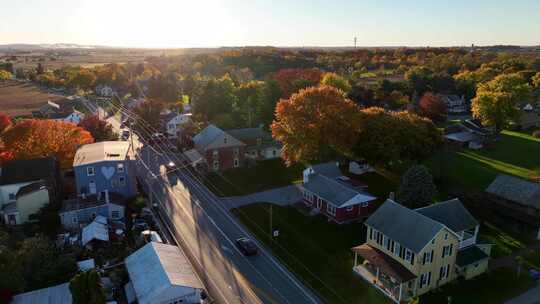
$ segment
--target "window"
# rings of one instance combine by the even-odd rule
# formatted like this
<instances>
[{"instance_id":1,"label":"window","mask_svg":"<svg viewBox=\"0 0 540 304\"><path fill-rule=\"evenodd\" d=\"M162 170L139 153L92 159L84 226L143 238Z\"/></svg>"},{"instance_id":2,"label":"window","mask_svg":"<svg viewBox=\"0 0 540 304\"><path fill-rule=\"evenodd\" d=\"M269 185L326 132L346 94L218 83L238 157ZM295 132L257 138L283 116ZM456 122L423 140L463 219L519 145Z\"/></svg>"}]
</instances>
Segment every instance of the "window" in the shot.
<instances>
[{"instance_id":1,"label":"window","mask_svg":"<svg viewBox=\"0 0 540 304\"><path fill-rule=\"evenodd\" d=\"M77 217L73 217L72 219L72 223L77 223L78 219L77 221Z\"/></svg>"},{"instance_id":2,"label":"window","mask_svg":"<svg viewBox=\"0 0 540 304\"><path fill-rule=\"evenodd\" d=\"M427 263L432 263L433 261L433 255L434 251L432 250L433 251L424 252L423 258L422 260L422 264L425 265Z\"/></svg>"},{"instance_id":3,"label":"window","mask_svg":"<svg viewBox=\"0 0 540 304\"><path fill-rule=\"evenodd\" d=\"M15 200L16 198L16 194L14 193L9 193L9 200Z\"/></svg>"},{"instance_id":4,"label":"window","mask_svg":"<svg viewBox=\"0 0 540 304\"><path fill-rule=\"evenodd\" d=\"M233 152L235 156L238 156L239 154L239 148L234 148Z\"/></svg>"},{"instance_id":5,"label":"window","mask_svg":"<svg viewBox=\"0 0 540 304\"><path fill-rule=\"evenodd\" d=\"M355 208L352 206L348 206L346 209L346 211L350 211L349 212L353 210Z\"/></svg>"},{"instance_id":6,"label":"window","mask_svg":"<svg viewBox=\"0 0 540 304\"><path fill-rule=\"evenodd\" d=\"M213 163L213 169L215 170L219 170L219 161L215 160Z\"/></svg>"},{"instance_id":7,"label":"window","mask_svg":"<svg viewBox=\"0 0 540 304\"><path fill-rule=\"evenodd\" d=\"M447 279L449 276L449 272L450 266L449 264L445 266L442 266L440 269L439 280Z\"/></svg>"},{"instance_id":8,"label":"window","mask_svg":"<svg viewBox=\"0 0 540 304\"><path fill-rule=\"evenodd\" d=\"M91 218L94 219L95 219L97 215L96 214L94 211L91 215Z\"/></svg>"},{"instance_id":9,"label":"window","mask_svg":"<svg viewBox=\"0 0 540 304\"><path fill-rule=\"evenodd\" d=\"M227 137L224 137L223 140L223 141L226 145L227 141Z\"/></svg>"},{"instance_id":10,"label":"window","mask_svg":"<svg viewBox=\"0 0 540 304\"><path fill-rule=\"evenodd\" d=\"M413 252L407 249L406 248L405 255L405 260L411 263L411 265L414 265L414 257L415 257Z\"/></svg>"},{"instance_id":11,"label":"window","mask_svg":"<svg viewBox=\"0 0 540 304\"><path fill-rule=\"evenodd\" d=\"M327 204L327 212L331 215L335 216L336 214L336 207L330 204Z\"/></svg>"},{"instance_id":12,"label":"window","mask_svg":"<svg viewBox=\"0 0 540 304\"><path fill-rule=\"evenodd\" d=\"M443 247L442 258L444 258L446 256L451 256L452 254L453 248L453 244L449 244L451 245L445 246Z\"/></svg>"},{"instance_id":13,"label":"window","mask_svg":"<svg viewBox=\"0 0 540 304\"><path fill-rule=\"evenodd\" d=\"M233 166L236 168L239 167L239 159L237 158L235 158L233 162Z\"/></svg>"},{"instance_id":14,"label":"window","mask_svg":"<svg viewBox=\"0 0 540 304\"><path fill-rule=\"evenodd\" d=\"M388 249L389 245L389 241L390 241L388 237L384 236L383 239L383 243L385 248L386 246Z\"/></svg>"},{"instance_id":15,"label":"window","mask_svg":"<svg viewBox=\"0 0 540 304\"><path fill-rule=\"evenodd\" d=\"M446 233L444 239L447 240L448 238L448 233Z\"/></svg>"},{"instance_id":16,"label":"window","mask_svg":"<svg viewBox=\"0 0 540 304\"><path fill-rule=\"evenodd\" d=\"M361 205L361 207L365 208L366 207L369 205L369 202L362 202Z\"/></svg>"},{"instance_id":17,"label":"window","mask_svg":"<svg viewBox=\"0 0 540 304\"><path fill-rule=\"evenodd\" d=\"M118 173L123 173L124 171L124 164L121 163L117 165L117 169Z\"/></svg>"},{"instance_id":18,"label":"window","mask_svg":"<svg viewBox=\"0 0 540 304\"><path fill-rule=\"evenodd\" d=\"M429 272L421 275L420 280L420 288L425 287L423 286L428 286L430 285L431 277L431 272Z\"/></svg>"},{"instance_id":19,"label":"window","mask_svg":"<svg viewBox=\"0 0 540 304\"><path fill-rule=\"evenodd\" d=\"M275 156L277 155L277 151L276 150L272 150L272 155Z\"/></svg>"},{"instance_id":20,"label":"window","mask_svg":"<svg viewBox=\"0 0 540 304\"><path fill-rule=\"evenodd\" d=\"M218 150L213 150L212 153L213 156L216 157L217 157L219 153Z\"/></svg>"},{"instance_id":21,"label":"window","mask_svg":"<svg viewBox=\"0 0 540 304\"><path fill-rule=\"evenodd\" d=\"M111 213L111 217L114 219L118 219L120 216L120 214L118 210L113 211Z\"/></svg>"},{"instance_id":22,"label":"window","mask_svg":"<svg viewBox=\"0 0 540 304\"><path fill-rule=\"evenodd\" d=\"M95 174L95 168L93 167L87 167L87 176L94 176Z\"/></svg>"},{"instance_id":23,"label":"window","mask_svg":"<svg viewBox=\"0 0 540 304\"><path fill-rule=\"evenodd\" d=\"M119 177L119 182L120 186L125 186L126 184L126 180L124 176L120 176L122 177Z\"/></svg>"},{"instance_id":24,"label":"window","mask_svg":"<svg viewBox=\"0 0 540 304\"><path fill-rule=\"evenodd\" d=\"M384 235L380 232L378 232L377 237L377 244L382 245L383 243L383 239Z\"/></svg>"},{"instance_id":25,"label":"window","mask_svg":"<svg viewBox=\"0 0 540 304\"><path fill-rule=\"evenodd\" d=\"M400 244L396 242L395 246L394 250L395 248L394 253L398 256L400 256L401 245Z\"/></svg>"}]
</instances>

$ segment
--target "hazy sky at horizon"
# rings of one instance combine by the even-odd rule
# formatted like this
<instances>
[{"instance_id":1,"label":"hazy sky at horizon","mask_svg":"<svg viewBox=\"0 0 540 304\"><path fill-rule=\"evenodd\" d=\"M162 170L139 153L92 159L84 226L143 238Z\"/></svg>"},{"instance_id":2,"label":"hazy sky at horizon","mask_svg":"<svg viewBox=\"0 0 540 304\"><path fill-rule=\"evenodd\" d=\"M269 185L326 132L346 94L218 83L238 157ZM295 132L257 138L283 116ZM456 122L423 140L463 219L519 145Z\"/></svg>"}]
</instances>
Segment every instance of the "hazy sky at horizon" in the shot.
<instances>
[{"instance_id":1,"label":"hazy sky at horizon","mask_svg":"<svg viewBox=\"0 0 540 304\"><path fill-rule=\"evenodd\" d=\"M150 0L0 0L0 9L3 13L0 22L0 44L17 43L70 43L136 47L202 47L258 45L291 46L349 46L353 44L353 37L358 37L358 46L432 46L509 44L526 45L540 45L540 0L515 0L511 1L483 0L455 0L451 1L433 0L325 0L299 0L295 1L273 0Z\"/></svg>"}]
</instances>

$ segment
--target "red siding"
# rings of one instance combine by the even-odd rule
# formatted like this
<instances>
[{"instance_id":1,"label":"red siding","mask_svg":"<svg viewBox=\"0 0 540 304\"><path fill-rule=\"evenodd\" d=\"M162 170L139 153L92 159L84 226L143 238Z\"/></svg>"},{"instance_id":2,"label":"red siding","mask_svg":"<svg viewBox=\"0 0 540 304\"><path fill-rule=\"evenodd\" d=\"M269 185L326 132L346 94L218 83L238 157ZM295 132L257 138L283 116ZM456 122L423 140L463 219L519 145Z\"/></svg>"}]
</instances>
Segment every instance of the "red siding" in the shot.
<instances>
[{"instance_id":1,"label":"red siding","mask_svg":"<svg viewBox=\"0 0 540 304\"><path fill-rule=\"evenodd\" d=\"M329 218L334 220L338 222L344 222L356 219L362 217L366 217L371 214L374 210L374 205L370 202L367 206L363 207L360 204L352 206L352 210L347 210L347 207L340 208L336 208L336 214L334 215L327 213L327 203L323 199L320 211L320 213L323 214ZM312 203L304 199L304 203L309 207L313 209L317 208L317 197L318 196L314 195L314 202Z\"/></svg>"},{"instance_id":2,"label":"red siding","mask_svg":"<svg viewBox=\"0 0 540 304\"><path fill-rule=\"evenodd\" d=\"M215 149L218 150L218 156L214 157L213 153L214 149L207 150L205 155L209 170L213 170L213 165L215 160L219 161L219 170L225 170L229 169L234 168L234 158L239 158L239 167L243 166L244 160L244 146L239 146L235 147L231 147ZM237 156L235 156L234 151L235 148L238 148L239 152Z\"/></svg>"}]
</instances>

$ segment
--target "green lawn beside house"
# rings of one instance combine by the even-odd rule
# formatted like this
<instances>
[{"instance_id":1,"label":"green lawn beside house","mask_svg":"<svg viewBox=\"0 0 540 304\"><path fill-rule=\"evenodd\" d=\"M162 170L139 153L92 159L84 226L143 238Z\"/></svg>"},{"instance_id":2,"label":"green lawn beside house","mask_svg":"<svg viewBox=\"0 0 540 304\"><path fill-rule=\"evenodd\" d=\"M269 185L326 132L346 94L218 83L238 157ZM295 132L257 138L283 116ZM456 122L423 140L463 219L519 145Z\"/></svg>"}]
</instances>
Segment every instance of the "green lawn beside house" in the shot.
<instances>
[{"instance_id":1,"label":"green lawn beside house","mask_svg":"<svg viewBox=\"0 0 540 304\"><path fill-rule=\"evenodd\" d=\"M457 304L501 304L512 298L517 296L535 286L534 281L529 278L526 273L522 273L518 278L516 271L508 268L500 268L467 281L459 280L450 283L444 286L438 291L432 292L421 297L420 303L425 304L442 304L446 303ZM450 295L451 301L447 301Z\"/></svg>"},{"instance_id":2,"label":"green lawn beside house","mask_svg":"<svg viewBox=\"0 0 540 304\"><path fill-rule=\"evenodd\" d=\"M244 195L302 182L302 172L305 168L303 164L298 163L289 167L286 166L281 159L274 159L257 162L253 167L245 167L232 169L217 173L208 173L205 183L217 196L229 196Z\"/></svg>"},{"instance_id":3,"label":"green lawn beside house","mask_svg":"<svg viewBox=\"0 0 540 304\"><path fill-rule=\"evenodd\" d=\"M365 227L360 223L340 225L329 223L324 216L309 216L303 214L293 207L272 206L273 228L279 230L279 236L272 242L270 238L270 204L261 203L246 206L232 210L233 214L291 270L294 274L319 295L327 303L345 304L356 303L383 304L391 302L352 271L354 256L350 248L365 242Z\"/></svg>"},{"instance_id":4,"label":"green lawn beside house","mask_svg":"<svg viewBox=\"0 0 540 304\"><path fill-rule=\"evenodd\" d=\"M501 229L489 223L485 222L481 224L479 234L479 238L484 242L488 243L493 244L491 255L492 258L496 258L509 255L518 250L526 249L526 241L506 232Z\"/></svg>"},{"instance_id":5,"label":"green lawn beside house","mask_svg":"<svg viewBox=\"0 0 540 304\"><path fill-rule=\"evenodd\" d=\"M501 173L513 175L524 178L538 177L540 170L540 148L540 140L524 133L508 131L503 131L498 141L493 144L493 146L478 150L465 149L457 151L440 151L429 160L425 162L439 182L439 188L444 191L453 189L472 190L483 190L491 183L497 174Z\"/></svg>"}]
</instances>

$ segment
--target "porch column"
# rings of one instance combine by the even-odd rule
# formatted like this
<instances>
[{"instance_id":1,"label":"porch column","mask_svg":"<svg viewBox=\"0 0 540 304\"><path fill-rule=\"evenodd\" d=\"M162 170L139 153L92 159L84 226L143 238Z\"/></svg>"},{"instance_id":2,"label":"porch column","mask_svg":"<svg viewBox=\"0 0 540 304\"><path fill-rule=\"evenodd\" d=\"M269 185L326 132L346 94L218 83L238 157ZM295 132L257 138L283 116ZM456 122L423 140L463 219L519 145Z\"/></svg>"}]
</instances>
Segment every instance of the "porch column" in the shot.
<instances>
[{"instance_id":1,"label":"porch column","mask_svg":"<svg viewBox=\"0 0 540 304\"><path fill-rule=\"evenodd\" d=\"M357 265L357 260L358 254L355 250L355 252L354 267L358 266Z\"/></svg>"},{"instance_id":2,"label":"porch column","mask_svg":"<svg viewBox=\"0 0 540 304\"><path fill-rule=\"evenodd\" d=\"M376 277L377 282L379 278L379 267L377 266Z\"/></svg>"},{"instance_id":3,"label":"porch column","mask_svg":"<svg viewBox=\"0 0 540 304\"><path fill-rule=\"evenodd\" d=\"M401 302L402 296L402 292L403 282L400 283L399 293L398 302Z\"/></svg>"}]
</instances>

